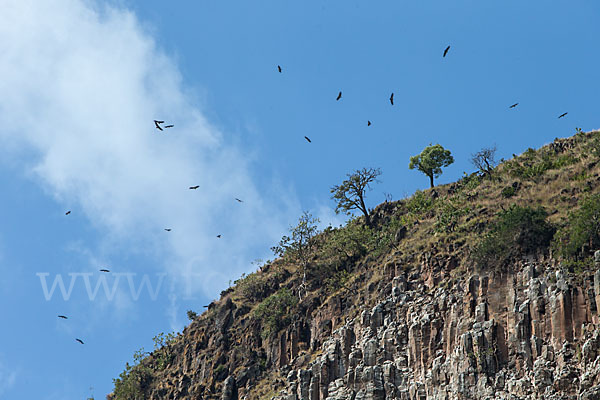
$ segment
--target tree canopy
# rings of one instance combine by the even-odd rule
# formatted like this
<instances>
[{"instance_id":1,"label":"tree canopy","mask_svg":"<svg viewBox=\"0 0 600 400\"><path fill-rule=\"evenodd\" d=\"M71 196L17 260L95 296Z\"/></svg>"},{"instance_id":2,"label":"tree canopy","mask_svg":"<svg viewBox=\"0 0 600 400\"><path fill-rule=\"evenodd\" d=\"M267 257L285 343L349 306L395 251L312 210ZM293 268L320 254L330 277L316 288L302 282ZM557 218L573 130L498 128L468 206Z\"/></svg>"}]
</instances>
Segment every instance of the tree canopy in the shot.
<instances>
[{"instance_id":1,"label":"tree canopy","mask_svg":"<svg viewBox=\"0 0 600 400\"><path fill-rule=\"evenodd\" d=\"M454 162L454 158L452 156L450 151L443 148L439 143L435 145L431 145L427 147L418 155L410 157L409 169L417 169L430 178L430 186L434 188L434 177L436 178L443 173L441 167L446 167Z\"/></svg>"}]
</instances>

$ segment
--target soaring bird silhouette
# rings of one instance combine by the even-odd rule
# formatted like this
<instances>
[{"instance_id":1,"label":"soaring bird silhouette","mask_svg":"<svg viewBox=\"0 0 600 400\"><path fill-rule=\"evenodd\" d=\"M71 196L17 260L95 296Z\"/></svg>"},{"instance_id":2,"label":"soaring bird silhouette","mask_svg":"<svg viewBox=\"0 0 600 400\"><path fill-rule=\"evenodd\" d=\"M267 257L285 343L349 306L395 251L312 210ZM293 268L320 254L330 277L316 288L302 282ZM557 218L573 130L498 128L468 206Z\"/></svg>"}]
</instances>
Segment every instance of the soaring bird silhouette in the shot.
<instances>
[{"instance_id":1,"label":"soaring bird silhouette","mask_svg":"<svg viewBox=\"0 0 600 400\"><path fill-rule=\"evenodd\" d=\"M102 269L98 270L101 272L105 272L106 273L111 272L107 269Z\"/></svg>"},{"instance_id":2,"label":"soaring bird silhouette","mask_svg":"<svg viewBox=\"0 0 600 400\"><path fill-rule=\"evenodd\" d=\"M516 107L519 103L515 103L513 104L508 108L512 108L511 109Z\"/></svg>"},{"instance_id":3,"label":"soaring bird silhouette","mask_svg":"<svg viewBox=\"0 0 600 400\"><path fill-rule=\"evenodd\" d=\"M195 185L197 186L190 186L189 189L191 190L195 190L199 188L199 185Z\"/></svg>"},{"instance_id":4,"label":"soaring bird silhouette","mask_svg":"<svg viewBox=\"0 0 600 400\"><path fill-rule=\"evenodd\" d=\"M220 238L221 238L221 236L223 235L219 234L215 237Z\"/></svg>"},{"instance_id":5,"label":"soaring bird silhouette","mask_svg":"<svg viewBox=\"0 0 600 400\"><path fill-rule=\"evenodd\" d=\"M367 125L370 126L372 125L370 124L372 124L370 120L369 119Z\"/></svg>"},{"instance_id":6,"label":"soaring bird silhouette","mask_svg":"<svg viewBox=\"0 0 600 400\"><path fill-rule=\"evenodd\" d=\"M165 228L164 230L168 232L169 232L173 229L169 228Z\"/></svg>"},{"instance_id":7,"label":"soaring bird silhouette","mask_svg":"<svg viewBox=\"0 0 600 400\"><path fill-rule=\"evenodd\" d=\"M165 122L163 121L154 120L155 126L158 130L162 131L163 130L161 126L159 125Z\"/></svg>"},{"instance_id":8,"label":"soaring bird silhouette","mask_svg":"<svg viewBox=\"0 0 600 400\"><path fill-rule=\"evenodd\" d=\"M336 100L340 100L342 96L342 92L340 91L336 99Z\"/></svg>"},{"instance_id":9,"label":"soaring bird silhouette","mask_svg":"<svg viewBox=\"0 0 600 400\"><path fill-rule=\"evenodd\" d=\"M65 215L68 215L72 212L70 210L66 212Z\"/></svg>"},{"instance_id":10,"label":"soaring bird silhouette","mask_svg":"<svg viewBox=\"0 0 600 400\"><path fill-rule=\"evenodd\" d=\"M390 99L391 105L394 105L394 93L391 93Z\"/></svg>"},{"instance_id":11,"label":"soaring bird silhouette","mask_svg":"<svg viewBox=\"0 0 600 400\"><path fill-rule=\"evenodd\" d=\"M58 315L58 318L67 319L68 319L68 317L63 315Z\"/></svg>"},{"instance_id":12,"label":"soaring bird silhouette","mask_svg":"<svg viewBox=\"0 0 600 400\"><path fill-rule=\"evenodd\" d=\"M310 143L311 143L311 139L306 136L304 136L305 139Z\"/></svg>"},{"instance_id":13,"label":"soaring bird silhouette","mask_svg":"<svg viewBox=\"0 0 600 400\"><path fill-rule=\"evenodd\" d=\"M445 49L443 53L443 56L444 58L447 54L450 48L450 46L446 46L448 47Z\"/></svg>"},{"instance_id":14,"label":"soaring bird silhouette","mask_svg":"<svg viewBox=\"0 0 600 400\"><path fill-rule=\"evenodd\" d=\"M175 126L172 124L170 125L166 125L165 128L171 128Z\"/></svg>"},{"instance_id":15,"label":"soaring bird silhouette","mask_svg":"<svg viewBox=\"0 0 600 400\"><path fill-rule=\"evenodd\" d=\"M559 119L567 115L569 113L567 112L566 112L562 114L558 117Z\"/></svg>"},{"instance_id":16,"label":"soaring bird silhouette","mask_svg":"<svg viewBox=\"0 0 600 400\"><path fill-rule=\"evenodd\" d=\"M279 66L277 66L279 73L282 73L282 69L281 66L277 65Z\"/></svg>"},{"instance_id":17,"label":"soaring bird silhouette","mask_svg":"<svg viewBox=\"0 0 600 400\"><path fill-rule=\"evenodd\" d=\"M238 198L235 198L235 200L241 203L244 201Z\"/></svg>"},{"instance_id":18,"label":"soaring bird silhouette","mask_svg":"<svg viewBox=\"0 0 600 400\"><path fill-rule=\"evenodd\" d=\"M84 343L81 339L77 338L75 340L81 344L83 345Z\"/></svg>"}]
</instances>

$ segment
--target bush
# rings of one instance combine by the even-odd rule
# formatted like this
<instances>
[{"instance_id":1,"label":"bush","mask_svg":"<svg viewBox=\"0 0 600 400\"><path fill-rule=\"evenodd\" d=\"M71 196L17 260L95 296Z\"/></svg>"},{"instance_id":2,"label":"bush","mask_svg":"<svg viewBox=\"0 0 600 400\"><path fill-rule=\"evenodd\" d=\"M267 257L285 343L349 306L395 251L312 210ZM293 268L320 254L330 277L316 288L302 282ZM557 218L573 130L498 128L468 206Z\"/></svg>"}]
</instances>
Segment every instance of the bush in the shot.
<instances>
[{"instance_id":1,"label":"bush","mask_svg":"<svg viewBox=\"0 0 600 400\"><path fill-rule=\"evenodd\" d=\"M119 376L119 378L113 379L114 388L113 395L113 400L141 400L145 398L145 390L150 384L152 377L150 368L142 363L143 360L146 354L142 348L134 354L134 365L127 363L124 371Z\"/></svg>"},{"instance_id":2,"label":"bush","mask_svg":"<svg viewBox=\"0 0 600 400\"><path fill-rule=\"evenodd\" d=\"M570 213L568 217L568 221L567 225L557 232L553 245L554 249L558 250L559 254L568 259L577 260L581 260L586 258L591 250L595 250L600 248L600 193L584 198L581 202L579 209Z\"/></svg>"},{"instance_id":3,"label":"bush","mask_svg":"<svg viewBox=\"0 0 600 400\"><path fill-rule=\"evenodd\" d=\"M411 213L415 215L421 215L430 211L433 207L434 203L434 199L430 196L428 196L425 192L417 190L412 197L407 200L406 204L407 210Z\"/></svg>"},{"instance_id":4,"label":"bush","mask_svg":"<svg viewBox=\"0 0 600 400\"><path fill-rule=\"evenodd\" d=\"M437 209L435 229L438 232L449 233L455 230L460 217L468 213L470 208L466 207L461 207L454 201L450 199L444 199L439 202Z\"/></svg>"},{"instance_id":5,"label":"bush","mask_svg":"<svg viewBox=\"0 0 600 400\"><path fill-rule=\"evenodd\" d=\"M290 310L298 304L298 300L287 288L283 288L276 293L268 297L256 307L253 313L254 317L261 322L263 328L262 333L263 338L266 338L275 333L288 324L290 319Z\"/></svg>"},{"instance_id":6,"label":"bush","mask_svg":"<svg viewBox=\"0 0 600 400\"><path fill-rule=\"evenodd\" d=\"M509 186L502 189L501 194L504 198L508 198L512 197L516 194L517 190L516 188L512 186Z\"/></svg>"},{"instance_id":7,"label":"bush","mask_svg":"<svg viewBox=\"0 0 600 400\"><path fill-rule=\"evenodd\" d=\"M367 244L370 233L368 228L364 225L352 220L344 227L332 229L326 231L327 237L321 250L320 257L326 260L328 264L339 266L345 264L348 260L356 259L367 253Z\"/></svg>"},{"instance_id":8,"label":"bush","mask_svg":"<svg viewBox=\"0 0 600 400\"><path fill-rule=\"evenodd\" d=\"M577 158L571 155L566 154L566 155L557 156L546 149L538 152L530 148L524 154L519 157L509 161L506 163L509 174L514 177L522 179L527 179L535 181L548 170L562 168L576 162Z\"/></svg>"},{"instance_id":9,"label":"bush","mask_svg":"<svg viewBox=\"0 0 600 400\"><path fill-rule=\"evenodd\" d=\"M194 321L198 316L199 315L195 312L191 310L188 310L187 312L187 316L190 321Z\"/></svg>"},{"instance_id":10,"label":"bush","mask_svg":"<svg viewBox=\"0 0 600 400\"><path fill-rule=\"evenodd\" d=\"M234 282L237 286L236 285L236 290L240 292L245 298L251 301L257 301L265 298L269 290L269 283L266 277L262 276L257 273L252 273L247 275L243 274L242 273L242 277Z\"/></svg>"},{"instance_id":11,"label":"bush","mask_svg":"<svg viewBox=\"0 0 600 400\"><path fill-rule=\"evenodd\" d=\"M546 220L547 214L542 207L535 209L528 207L522 207L513 205L508 209L499 213L488 234L474 248L471 256L474 261L483 267L501 267L520 254L531 254L548 248L556 229Z\"/></svg>"}]
</instances>

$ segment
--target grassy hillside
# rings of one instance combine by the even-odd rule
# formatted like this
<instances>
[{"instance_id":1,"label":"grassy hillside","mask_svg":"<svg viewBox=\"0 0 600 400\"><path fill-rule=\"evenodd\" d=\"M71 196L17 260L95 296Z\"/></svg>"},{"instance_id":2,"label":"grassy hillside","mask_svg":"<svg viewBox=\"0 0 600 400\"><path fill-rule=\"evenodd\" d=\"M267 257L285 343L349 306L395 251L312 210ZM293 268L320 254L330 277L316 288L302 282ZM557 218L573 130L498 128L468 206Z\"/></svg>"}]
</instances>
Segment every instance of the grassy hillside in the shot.
<instances>
[{"instance_id":1,"label":"grassy hillside","mask_svg":"<svg viewBox=\"0 0 600 400\"><path fill-rule=\"evenodd\" d=\"M473 271L508 268L513 258L534 257L553 258L574 275L585 276L590 270L593 251L600 247L600 130L556 140L538 150L531 149L502 162L487 174L471 174L453 183L418 192L407 199L379 204L372 212L372 228L366 227L361 216L340 227L327 229L314 237L308 256L301 259L294 250L282 251L279 258L262 266L258 271L242 277L189 326L180 336L168 339L164 346L126 371L116 382L113 399L128 399L161 387L167 388L172 368L187 361L191 354L182 354L185 343L196 341L194 357L201 359L202 379L191 386L208 397L217 396L227 376L244 373L253 386L251 398L269 398L283 383L278 367L289 361L269 353L290 326L305 327L313 316L325 308L338 311L337 321L356 316L364 305L373 304L393 275L388 271L399 266L408 273L427 274L421 267L423 260L436 258L441 272L425 282L429 292L440 285L449 285L466 277ZM311 346L312 340L298 337L298 348L291 350L297 363L308 362L318 354L318 349Z\"/></svg>"}]
</instances>

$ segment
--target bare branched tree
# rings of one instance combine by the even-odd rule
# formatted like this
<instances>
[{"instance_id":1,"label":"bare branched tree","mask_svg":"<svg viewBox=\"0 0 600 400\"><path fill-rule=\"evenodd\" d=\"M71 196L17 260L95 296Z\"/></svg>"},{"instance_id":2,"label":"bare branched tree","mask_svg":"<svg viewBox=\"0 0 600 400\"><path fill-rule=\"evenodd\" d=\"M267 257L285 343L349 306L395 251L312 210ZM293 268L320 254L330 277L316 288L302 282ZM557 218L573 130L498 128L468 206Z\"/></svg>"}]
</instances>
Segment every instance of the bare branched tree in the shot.
<instances>
[{"instance_id":1,"label":"bare branched tree","mask_svg":"<svg viewBox=\"0 0 600 400\"><path fill-rule=\"evenodd\" d=\"M481 149L480 151L473 154L470 161L474 166L478 168L480 172L486 175L490 176L494 167L496 166L495 154L497 149L495 144L494 146L486 148Z\"/></svg>"},{"instance_id":2,"label":"bare branched tree","mask_svg":"<svg viewBox=\"0 0 600 400\"><path fill-rule=\"evenodd\" d=\"M348 179L344 180L341 185L336 185L331 188L332 198L337 202L336 213L343 212L351 216L351 211L355 209L360 211L364 214L366 225L370 227L371 223L369 210L365 204L365 195L366 189L371 189L370 183L374 182L378 182L377 177L382 174L380 169L370 168L364 168L360 170L356 170L353 174L347 174Z\"/></svg>"}]
</instances>

